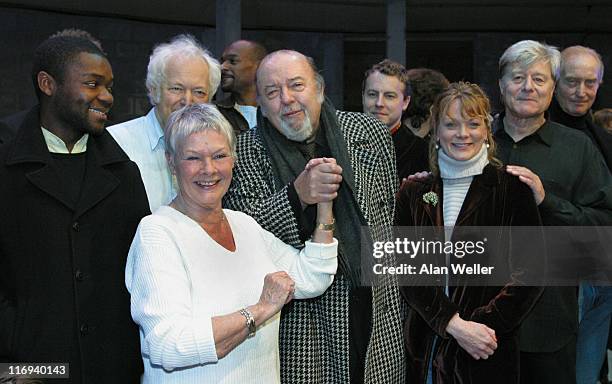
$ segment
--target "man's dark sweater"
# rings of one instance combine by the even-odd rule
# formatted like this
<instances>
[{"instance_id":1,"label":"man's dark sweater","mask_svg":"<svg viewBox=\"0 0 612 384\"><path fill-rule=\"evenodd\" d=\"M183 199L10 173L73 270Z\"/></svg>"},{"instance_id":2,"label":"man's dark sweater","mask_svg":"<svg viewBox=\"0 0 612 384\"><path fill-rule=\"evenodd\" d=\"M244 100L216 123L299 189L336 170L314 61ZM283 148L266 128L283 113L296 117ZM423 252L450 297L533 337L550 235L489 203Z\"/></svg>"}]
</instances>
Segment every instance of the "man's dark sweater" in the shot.
<instances>
[{"instance_id":1,"label":"man's dark sweater","mask_svg":"<svg viewBox=\"0 0 612 384\"><path fill-rule=\"evenodd\" d=\"M582 116L576 117L568 114L561 108L556 99L553 99L548 111L550 115L551 120L571 128L577 129L585 133L592 141L599 150L603 157L609 169L612 170L612 135L603 128L597 125L593 121L592 112L590 111L586 114Z\"/></svg>"}]
</instances>

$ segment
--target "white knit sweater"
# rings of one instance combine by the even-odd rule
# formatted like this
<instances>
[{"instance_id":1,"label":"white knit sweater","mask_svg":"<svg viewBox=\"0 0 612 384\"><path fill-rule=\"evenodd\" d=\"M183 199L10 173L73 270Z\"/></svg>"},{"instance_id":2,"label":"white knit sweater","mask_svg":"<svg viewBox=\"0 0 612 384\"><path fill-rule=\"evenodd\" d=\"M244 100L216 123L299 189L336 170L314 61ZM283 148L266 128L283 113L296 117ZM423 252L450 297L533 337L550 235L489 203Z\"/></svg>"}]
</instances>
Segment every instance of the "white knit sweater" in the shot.
<instances>
[{"instance_id":1,"label":"white knit sweater","mask_svg":"<svg viewBox=\"0 0 612 384\"><path fill-rule=\"evenodd\" d=\"M257 329L255 337L247 339L222 359L218 361L213 336L211 317L228 314L259 301L265 274L284 269L296 282L295 298L306 298L320 295L331 283L337 267L337 242L322 244L307 242L304 250L300 251L287 245L259 226L251 217L236 211L224 210L232 230L236 246L235 252L231 252L219 245L194 221L170 207L162 206L153 214L144 218L141 222L129 252L126 270L126 285L131 294L131 315L140 328L141 346L145 371L142 383L280 383L278 344L279 313Z\"/></svg>"},{"instance_id":2,"label":"white knit sweater","mask_svg":"<svg viewBox=\"0 0 612 384\"><path fill-rule=\"evenodd\" d=\"M458 161L449 157L442 149L438 149L438 164L443 184L443 215L445 227L453 227L455 223L468 191L474 176L482 174L483 169L488 164L487 149L484 144L478 154L471 159L464 161Z\"/></svg>"}]
</instances>

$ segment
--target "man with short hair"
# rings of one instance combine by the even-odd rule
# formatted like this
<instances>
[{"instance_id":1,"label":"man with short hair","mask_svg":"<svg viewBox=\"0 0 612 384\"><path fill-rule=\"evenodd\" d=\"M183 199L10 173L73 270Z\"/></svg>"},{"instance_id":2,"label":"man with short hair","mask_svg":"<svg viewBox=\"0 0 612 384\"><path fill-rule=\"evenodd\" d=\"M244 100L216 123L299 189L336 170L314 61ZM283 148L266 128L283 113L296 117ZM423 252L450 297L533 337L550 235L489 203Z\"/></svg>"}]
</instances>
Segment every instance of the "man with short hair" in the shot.
<instances>
[{"instance_id":1,"label":"man with short hair","mask_svg":"<svg viewBox=\"0 0 612 384\"><path fill-rule=\"evenodd\" d=\"M378 119L386 125L392 136L395 149L398 174L400 180L417 172L428 170L428 147L426 142L417 136L407 127L402 122L402 113L408 108L411 98L411 89L408 83L407 70L399 63L386 59L374 65L365 72L364 80L362 86L362 99L364 112Z\"/></svg>"},{"instance_id":2,"label":"man with short hair","mask_svg":"<svg viewBox=\"0 0 612 384\"><path fill-rule=\"evenodd\" d=\"M50 36L51 38L56 37L65 37L69 36L78 37L84 38L89 40L100 49L103 53L106 53L102 47L102 43L88 32L84 30L72 28L67 28L62 30Z\"/></svg>"},{"instance_id":3,"label":"man with short hair","mask_svg":"<svg viewBox=\"0 0 612 384\"><path fill-rule=\"evenodd\" d=\"M374 239L391 238L391 229L397 185L394 150L387 128L379 121L365 114L337 111L324 96L324 81L311 59L296 51L282 50L267 55L261 62L257 72L258 103L260 107L257 128L239 136L237 147L238 157L231 186L225 201L227 207L243 211L254 217L263 227L293 246L301 247L316 226L316 203L334 200L335 232L339 242L339 268L333 284L323 295L316 299L292 301L284 310L280 332L281 380L286 383L405 383L405 367L402 337L402 307L397 286L372 287L362 286L361 265L361 228L369 225Z\"/></svg>"},{"instance_id":4,"label":"man with short hair","mask_svg":"<svg viewBox=\"0 0 612 384\"><path fill-rule=\"evenodd\" d=\"M531 40L516 42L506 50L499 60L499 85L501 97L505 110L494 122L495 139L499 158L507 165L506 170L531 188L544 226L609 226L612 222L612 179L600 154L587 137L577 131L551 121L546 114L553 96L556 81L559 75L560 52L554 47ZM578 325L578 311L576 286L547 286L538 301L522 323L520 331L521 384L565 383L572 384L576 382L576 336ZM576 254L584 253L585 245L577 239L566 245L564 251ZM553 254L546 260L554 262L557 255ZM557 262L551 269L563 269ZM549 248L554 247L554 241L549 241Z\"/></svg>"},{"instance_id":5,"label":"man with short hair","mask_svg":"<svg viewBox=\"0 0 612 384\"><path fill-rule=\"evenodd\" d=\"M594 123L591 108L596 98L598 89L603 80L604 68L601 58L595 50L581 46L571 46L561 52L560 76L555 88L555 98L549 109L551 119L566 126L582 131L588 136L607 162L608 169L612 169L612 137L605 130ZM595 286L585 281L580 284L580 319L578 331L576 361L576 378L578 383L596 383L606 354L610 322L612 311L612 288L608 286Z\"/></svg>"},{"instance_id":6,"label":"man with short hair","mask_svg":"<svg viewBox=\"0 0 612 384\"><path fill-rule=\"evenodd\" d=\"M257 109L255 75L259 63L267 53L265 48L260 43L246 40L238 40L226 47L221 58L221 87L223 92L230 93L228 97L216 103L219 110L230 123L237 135L257 125Z\"/></svg>"},{"instance_id":7,"label":"man with short hair","mask_svg":"<svg viewBox=\"0 0 612 384\"><path fill-rule=\"evenodd\" d=\"M113 72L105 55L92 41L80 36L57 36L46 39L35 51L32 77L39 103L27 113L14 131L14 136L0 147L0 200L2 204L0 211L0 361L17 363L68 364L69 379L60 381L70 383L137 383L142 372L138 328L131 319L129 295L124 283L125 262L130 245L140 219L149 213L145 191L138 170L104 128L112 103Z\"/></svg>"},{"instance_id":8,"label":"man with short hair","mask_svg":"<svg viewBox=\"0 0 612 384\"><path fill-rule=\"evenodd\" d=\"M176 194L176 187L166 161L164 136L164 129L169 115L184 106L194 103L208 103L216 91L220 81L220 67L216 59L194 38L188 35L178 35L169 42L156 46L151 55L148 65L146 83L149 99L153 107L147 115L107 128L128 156L139 166L152 212L160 206L169 203Z\"/></svg>"},{"instance_id":9,"label":"man with short hair","mask_svg":"<svg viewBox=\"0 0 612 384\"><path fill-rule=\"evenodd\" d=\"M15 131L21 123L29 110L25 110L20 112L7 116L2 119L4 126L0 130L0 144L10 139L14 135ZM72 28L68 28L57 32L50 36L50 38L59 37L81 37L90 40L102 53L106 54L102 47L101 42L90 34L89 32L83 30Z\"/></svg>"}]
</instances>

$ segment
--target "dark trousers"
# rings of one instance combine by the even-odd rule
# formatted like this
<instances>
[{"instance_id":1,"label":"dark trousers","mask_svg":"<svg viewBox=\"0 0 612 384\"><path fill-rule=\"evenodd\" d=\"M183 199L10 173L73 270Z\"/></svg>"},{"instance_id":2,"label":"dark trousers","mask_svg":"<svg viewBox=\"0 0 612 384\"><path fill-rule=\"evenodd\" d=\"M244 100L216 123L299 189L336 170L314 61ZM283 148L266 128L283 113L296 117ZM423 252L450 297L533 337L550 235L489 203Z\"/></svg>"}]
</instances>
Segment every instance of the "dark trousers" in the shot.
<instances>
[{"instance_id":1,"label":"dark trousers","mask_svg":"<svg viewBox=\"0 0 612 384\"><path fill-rule=\"evenodd\" d=\"M574 337L567 344L558 351L545 353L521 352L520 361L520 380L521 384L576 384L576 338Z\"/></svg>"}]
</instances>

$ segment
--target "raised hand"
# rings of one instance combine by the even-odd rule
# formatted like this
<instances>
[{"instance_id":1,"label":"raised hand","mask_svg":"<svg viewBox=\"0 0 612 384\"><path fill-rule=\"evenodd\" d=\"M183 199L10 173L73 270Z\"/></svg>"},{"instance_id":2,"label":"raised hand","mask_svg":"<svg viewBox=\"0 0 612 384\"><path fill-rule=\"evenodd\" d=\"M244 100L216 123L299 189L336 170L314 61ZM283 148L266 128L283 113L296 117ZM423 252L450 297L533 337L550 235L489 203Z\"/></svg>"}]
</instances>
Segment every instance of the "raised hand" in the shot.
<instances>
[{"instance_id":1,"label":"raised hand","mask_svg":"<svg viewBox=\"0 0 612 384\"><path fill-rule=\"evenodd\" d=\"M260 298L259 303L262 307L266 308L270 313L275 313L281 310L281 308L292 300L295 289L295 283L287 273L283 271L276 272L267 274L264 279L264 284Z\"/></svg>"},{"instance_id":2,"label":"raised hand","mask_svg":"<svg viewBox=\"0 0 612 384\"><path fill-rule=\"evenodd\" d=\"M342 180L342 169L333 158L317 158L309 161L306 166L304 171L300 173L294 182L294 186L303 206L324 202L329 202L337 197L337 191Z\"/></svg>"}]
</instances>

